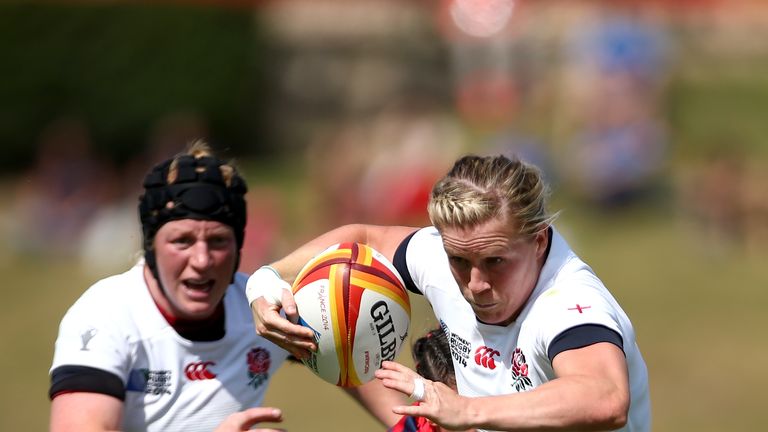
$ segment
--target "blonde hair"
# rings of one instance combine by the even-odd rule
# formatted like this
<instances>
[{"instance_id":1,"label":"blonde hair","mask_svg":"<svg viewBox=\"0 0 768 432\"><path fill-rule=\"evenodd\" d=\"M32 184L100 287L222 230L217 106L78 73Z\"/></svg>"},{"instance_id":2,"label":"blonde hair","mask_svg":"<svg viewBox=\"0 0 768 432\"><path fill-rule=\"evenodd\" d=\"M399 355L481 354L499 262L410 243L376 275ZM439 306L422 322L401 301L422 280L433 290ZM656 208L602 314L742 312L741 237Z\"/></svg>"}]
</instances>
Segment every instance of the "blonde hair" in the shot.
<instances>
[{"instance_id":1,"label":"blonde hair","mask_svg":"<svg viewBox=\"0 0 768 432\"><path fill-rule=\"evenodd\" d=\"M428 206L428 211L431 222L439 230L448 227L473 227L495 218L509 217L510 222L517 222L520 235L532 235L549 226L557 216L548 213L546 207L549 189L538 168L515 157L511 159L504 156L481 157L469 154L457 160L449 173L436 183L433 188Z\"/></svg>"},{"instance_id":2,"label":"blonde hair","mask_svg":"<svg viewBox=\"0 0 768 432\"><path fill-rule=\"evenodd\" d=\"M206 141L202 139L196 139L188 144L186 151L176 156L172 161L169 167L167 180L170 185L175 182L178 176L178 169L179 157L183 155L188 155L198 159L205 157L215 157L212 149ZM235 175L235 167L231 164L223 164L219 166L222 177L227 187L231 186L232 177ZM196 167L196 172L200 173L204 171L206 167Z\"/></svg>"}]
</instances>

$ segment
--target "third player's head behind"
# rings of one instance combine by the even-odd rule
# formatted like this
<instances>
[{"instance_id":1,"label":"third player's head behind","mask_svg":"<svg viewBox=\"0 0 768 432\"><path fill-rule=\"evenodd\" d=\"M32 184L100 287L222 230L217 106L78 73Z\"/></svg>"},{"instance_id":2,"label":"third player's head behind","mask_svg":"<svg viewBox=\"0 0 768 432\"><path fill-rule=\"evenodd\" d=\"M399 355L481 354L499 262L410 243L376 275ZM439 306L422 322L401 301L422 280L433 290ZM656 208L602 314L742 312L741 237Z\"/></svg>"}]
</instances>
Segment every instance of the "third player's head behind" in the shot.
<instances>
[{"instance_id":1,"label":"third player's head behind","mask_svg":"<svg viewBox=\"0 0 768 432\"><path fill-rule=\"evenodd\" d=\"M412 355L416 372L423 377L432 381L437 381L445 384L454 389L456 388L456 381L451 356L449 342L443 330L439 328L428 331L426 334L415 340L412 347Z\"/></svg>"},{"instance_id":2,"label":"third player's head behind","mask_svg":"<svg viewBox=\"0 0 768 432\"><path fill-rule=\"evenodd\" d=\"M449 341L443 329L438 327L427 332L413 342L411 352L415 367L415 371L422 377L431 381L440 382L456 391L456 380L451 355ZM407 416L391 429L390 432L441 432L448 431L425 418Z\"/></svg>"}]
</instances>

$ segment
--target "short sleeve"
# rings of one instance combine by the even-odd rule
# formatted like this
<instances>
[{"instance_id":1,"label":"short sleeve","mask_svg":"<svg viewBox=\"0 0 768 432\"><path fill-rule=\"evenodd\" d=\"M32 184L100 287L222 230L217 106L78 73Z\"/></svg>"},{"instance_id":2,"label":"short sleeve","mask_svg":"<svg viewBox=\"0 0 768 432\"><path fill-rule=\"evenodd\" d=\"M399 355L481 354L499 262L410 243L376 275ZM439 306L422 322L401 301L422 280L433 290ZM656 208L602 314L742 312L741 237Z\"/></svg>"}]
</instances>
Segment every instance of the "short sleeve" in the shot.
<instances>
[{"instance_id":1,"label":"short sleeve","mask_svg":"<svg viewBox=\"0 0 768 432\"><path fill-rule=\"evenodd\" d=\"M60 324L58 336L56 340L51 372L61 366L79 366L99 369L110 373L120 378L124 384L127 380L132 337L130 332L131 324L126 318L126 312L119 309L120 299L108 295L108 291L91 288L69 308Z\"/></svg>"},{"instance_id":2,"label":"short sleeve","mask_svg":"<svg viewBox=\"0 0 768 432\"><path fill-rule=\"evenodd\" d=\"M412 292L418 294L422 294L420 290L416 286L410 274L408 267L406 255L411 240L417 231L415 231L407 236L400 244L396 250L393 259L393 265L400 275L407 289Z\"/></svg>"},{"instance_id":3,"label":"short sleeve","mask_svg":"<svg viewBox=\"0 0 768 432\"><path fill-rule=\"evenodd\" d=\"M407 276L406 282L412 292L424 295L429 299L434 292L452 289L455 285L455 281L452 277L440 234L435 227L427 227L416 231L402 243L395 255L396 267L401 273L406 272Z\"/></svg>"},{"instance_id":4,"label":"short sleeve","mask_svg":"<svg viewBox=\"0 0 768 432\"><path fill-rule=\"evenodd\" d=\"M600 291L583 285L572 285L562 289L554 289L547 292L538 299L535 310L535 321L543 351L550 359L563 350L576 348L598 342L605 341L615 343L620 347L624 338L617 312L610 301L603 296Z\"/></svg>"}]
</instances>

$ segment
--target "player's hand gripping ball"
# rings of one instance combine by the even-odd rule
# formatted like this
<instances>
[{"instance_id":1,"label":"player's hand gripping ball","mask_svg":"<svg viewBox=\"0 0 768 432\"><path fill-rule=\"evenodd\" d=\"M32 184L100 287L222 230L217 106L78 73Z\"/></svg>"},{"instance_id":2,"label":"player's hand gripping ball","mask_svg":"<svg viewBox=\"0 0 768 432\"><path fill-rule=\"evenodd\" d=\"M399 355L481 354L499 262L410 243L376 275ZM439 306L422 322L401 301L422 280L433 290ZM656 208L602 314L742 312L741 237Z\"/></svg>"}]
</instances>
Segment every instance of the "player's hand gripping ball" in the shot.
<instances>
[{"instance_id":1,"label":"player's hand gripping ball","mask_svg":"<svg viewBox=\"0 0 768 432\"><path fill-rule=\"evenodd\" d=\"M367 245L356 243L342 243L330 247L308 262L296 278L292 290L300 317L299 323L314 330L318 351L302 362L322 379L337 386L354 387L370 381L383 361L395 359L403 346L408 333L410 321L410 303L402 279L391 263L382 255Z\"/></svg>"}]
</instances>

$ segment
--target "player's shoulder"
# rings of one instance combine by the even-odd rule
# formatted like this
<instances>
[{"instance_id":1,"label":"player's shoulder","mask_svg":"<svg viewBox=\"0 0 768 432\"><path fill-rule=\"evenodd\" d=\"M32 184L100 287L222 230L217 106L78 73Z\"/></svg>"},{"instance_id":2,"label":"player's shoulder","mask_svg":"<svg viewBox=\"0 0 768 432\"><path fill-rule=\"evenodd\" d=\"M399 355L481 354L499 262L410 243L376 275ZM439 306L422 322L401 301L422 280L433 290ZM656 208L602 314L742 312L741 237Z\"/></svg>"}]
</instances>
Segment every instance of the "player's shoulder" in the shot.
<instances>
[{"instance_id":1,"label":"player's shoulder","mask_svg":"<svg viewBox=\"0 0 768 432\"><path fill-rule=\"evenodd\" d=\"M95 282L84 292L83 297L96 299L105 297L120 298L132 295L138 285L143 284L139 267L133 267L125 272L105 277Z\"/></svg>"},{"instance_id":2,"label":"player's shoulder","mask_svg":"<svg viewBox=\"0 0 768 432\"><path fill-rule=\"evenodd\" d=\"M441 235L435 227L430 226L418 230L414 232L408 241L405 257L408 267L412 272L421 270L433 272L434 268L442 267L448 260L443 247Z\"/></svg>"},{"instance_id":3,"label":"player's shoulder","mask_svg":"<svg viewBox=\"0 0 768 432\"><path fill-rule=\"evenodd\" d=\"M106 329L125 334L132 333L140 320L147 318L146 309L154 304L150 301L146 301L143 296L149 298L149 293L146 289L146 285L141 285L143 280L140 269L133 268L127 272L107 277L91 285L68 309L62 320L62 327L74 326L76 329L85 326Z\"/></svg>"},{"instance_id":4,"label":"player's shoulder","mask_svg":"<svg viewBox=\"0 0 768 432\"><path fill-rule=\"evenodd\" d=\"M243 272L239 271L235 273L235 274L232 282L228 288L228 293L244 298L247 305L247 297L245 293L246 284L248 279L250 275Z\"/></svg>"},{"instance_id":5,"label":"player's shoulder","mask_svg":"<svg viewBox=\"0 0 768 432\"><path fill-rule=\"evenodd\" d=\"M413 250L417 251L421 251L425 249L436 249L443 250L442 245L442 239L438 230L433 226L421 228L413 232L408 241L408 248L409 252Z\"/></svg>"},{"instance_id":6,"label":"player's shoulder","mask_svg":"<svg viewBox=\"0 0 768 432\"><path fill-rule=\"evenodd\" d=\"M435 226L427 226L418 229L414 231L413 236L418 237L422 239L428 239L432 241L441 241L441 237L439 232Z\"/></svg>"},{"instance_id":7,"label":"player's shoulder","mask_svg":"<svg viewBox=\"0 0 768 432\"><path fill-rule=\"evenodd\" d=\"M622 313L613 299L597 278L586 273L581 273L551 285L536 298L526 318L530 325L544 329L550 329L553 335L567 327L585 323L599 323L608 327L618 329L619 318Z\"/></svg>"},{"instance_id":8,"label":"player's shoulder","mask_svg":"<svg viewBox=\"0 0 768 432\"><path fill-rule=\"evenodd\" d=\"M576 254L557 232L554 233L553 243L550 255L540 276L539 285L544 289L540 299L545 300L549 299L555 301L564 297L598 294L605 290L604 284L589 265Z\"/></svg>"},{"instance_id":9,"label":"player's shoulder","mask_svg":"<svg viewBox=\"0 0 768 432\"><path fill-rule=\"evenodd\" d=\"M94 283L80 296L70 308L69 314L87 315L93 317L103 317L108 320L116 321L125 316L129 310L138 301L137 296L148 296L140 267L134 267L126 272L106 277Z\"/></svg>"},{"instance_id":10,"label":"player's shoulder","mask_svg":"<svg viewBox=\"0 0 768 432\"><path fill-rule=\"evenodd\" d=\"M557 273L551 276L535 300L537 304L544 306L556 307L571 303L577 300L604 298L608 294L607 290L602 282L592 270L578 258L574 257L562 266Z\"/></svg>"},{"instance_id":11,"label":"player's shoulder","mask_svg":"<svg viewBox=\"0 0 768 432\"><path fill-rule=\"evenodd\" d=\"M225 307L242 319L247 321L252 319L250 307L245 290L246 285L249 275L242 272L236 272L232 282L228 287L225 299Z\"/></svg>"}]
</instances>

